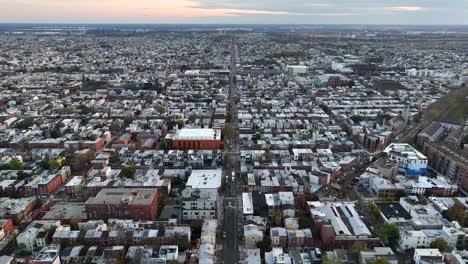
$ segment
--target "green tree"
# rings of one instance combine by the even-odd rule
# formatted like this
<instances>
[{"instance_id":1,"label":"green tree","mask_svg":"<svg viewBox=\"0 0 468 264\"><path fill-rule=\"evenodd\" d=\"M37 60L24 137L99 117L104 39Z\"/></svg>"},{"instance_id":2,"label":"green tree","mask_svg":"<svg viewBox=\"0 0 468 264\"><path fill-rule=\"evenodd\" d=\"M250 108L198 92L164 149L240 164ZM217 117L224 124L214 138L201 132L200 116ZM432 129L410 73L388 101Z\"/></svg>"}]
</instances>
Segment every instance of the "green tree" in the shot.
<instances>
[{"instance_id":1,"label":"green tree","mask_svg":"<svg viewBox=\"0 0 468 264\"><path fill-rule=\"evenodd\" d=\"M431 248L436 248L440 250L442 252L448 252L452 251L452 247L448 245L448 244L444 238L438 237L431 243Z\"/></svg>"},{"instance_id":2,"label":"green tree","mask_svg":"<svg viewBox=\"0 0 468 264\"><path fill-rule=\"evenodd\" d=\"M161 141L159 145L159 149L164 150L169 149L170 145L167 141Z\"/></svg>"},{"instance_id":3,"label":"green tree","mask_svg":"<svg viewBox=\"0 0 468 264\"><path fill-rule=\"evenodd\" d=\"M45 238L47 243L50 243L52 240L53 235L55 234L57 226L56 228L56 226L52 226L49 230L47 230L46 238Z\"/></svg>"},{"instance_id":4,"label":"green tree","mask_svg":"<svg viewBox=\"0 0 468 264\"><path fill-rule=\"evenodd\" d=\"M18 180L22 180L29 176L29 174L21 170L22 171L18 171L16 175Z\"/></svg>"},{"instance_id":5,"label":"green tree","mask_svg":"<svg viewBox=\"0 0 468 264\"><path fill-rule=\"evenodd\" d=\"M70 222L70 226L71 230L75 230L73 231L79 230L79 220L75 219L74 219Z\"/></svg>"},{"instance_id":6,"label":"green tree","mask_svg":"<svg viewBox=\"0 0 468 264\"><path fill-rule=\"evenodd\" d=\"M283 216L281 210L277 209L274 209L272 215L272 219L275 226L281 226L282 222L282 218Z\"/></svg>"},{"instance_id":7,"label":"green tree","mask_svg":"<svg viewBox=\"0 0 468 264\"><path fill-rule=\"evenodd\" d=\"M229 124L227 123L224 128L222 132L224 136L224 138L229 139L233 139L235 136L235 132L236 132L234 128Z\"/></svg>"},{"instance_id":8,"label":"green tree","mask_svg":"<svg viewBox=\"0 0 468 264\"><path fill-rule=\"evenodd\" d=\"M12 158L8 163L8 168L12 170L19 170L23 169L23 163L20 159L14 158Z\"/></svg>"},{"instance_id":9,"label":"green tree","mask_svg":"<svg viewBox=\"0 0 468 264\"><path fill-rule=\"evenodd\" d=\"M252 90L248 92L248 96L251 97L256 97L257 93L256 95L256 91Z\"/></svg>"},{"instance_id":10,"label":"green tree","mask_svg":"<svg viewBox=\"0 0 468 264\"><path fill-rule=\"evenodd\" d=\"M361 251L364 251L368 249L367 246L367 244L361 241L357 241L353 243L350 249L350 252L353 257L357 259L358 258Z\"/></svg>"},{"instance_id":11,"label":"green tree","mask_svg":"<svg viewBox=\"0 0 468 264\"><path fill-rule=\"evenodd\" d=\"M75 155L73 158L71 163L80 168L84 168L93 157L94 156L94 152L92 150L88 150L86 153L80 154Z\"/></svg>"},{"instance_id":12,"label":"green tree","mask_svg":"<svg viewBox=\"0 0 468 264\"><path fill-rule=\"evenodd\" d=\"M160 114L162 114L166 112L166 110L164 106L158 106L157 108L156 106L156 111Z\"/></svg>"},{"instance_id":13,"label":"green tree","mask_svg":"<svg viewBox=\"0 0 468 264\"><path fill-rule=\"evenodd\" d=\"M260 140L261 138L261 134L258 132L255 133L255 138L256 140Z\"/></svg>"},{"instance_id":14,"label":"green tree","mask_svg":"<svg viewBox=\"0 0 468 264\"><path fill-rule=\"evenodd\" d=\"M179 249L181 252L185 251L191 248L191 242L189 240L183 239L185 240L180 240L178 243Z\"/></svg>"},{"instance_id":15,"label":"green tree","mask_svg":"<svg viewBox=\"0 0 468 264\"><path fill-rule=\"evenodd\" d=\"M184 120L172 120L168 122L168 129L170 130L175 129L173 128L177 125L179 129L183 128L185 124Z\"/></svg>"},{"instance_id":16,"label":"green tree","mask_svg":"<svg viewBox=\"0 0 468 264\"><path fill-rule=\"evenodd\" d=\"M466 224L468 221L468 212L465 212L464 207L460 205L454 205L445 212L446 216L452 221L456 221L461 225L466 225Z\"/></svg>"},{"instance_id":17,"label":"green tree","mask_svg":"<svg viewBox=\"0 0 468 264\"><path fill-rule=\"evenodd\" d=\"M400 235L399 230L397 225L392 223L393 224L385 224L384 227L386 231L389 241L394 242L400 238Z\"/></svg>"},{"instance_id":18,"label":"green tree","mask_svg":"<svg viewBox=\"0 0 468 264\"><path fill-rule=\"evenodd\" d=\"M374 203L370 203L370 207L371 211L374 216L374 217L379 218L380 216L381 211L379 207L375 204Z\"/></svg>"},{"instance_id":19,"label":"green tree","mask_svg":"<svg viewBox=\"0 0 468 264\"><path fill-rule=\"evenodd\" d=\"M390 242L391 243L392 243L399 239L400 236L398 227L397 225L392 223L393 224L386 224L379 228L377 228L377 234L381 241L386 244Z\"/></svg>"},{"instance_id":20,"label":"green tree","mask_svg":"<svg viewBox=\"0 0 468 264\"><path fill-rule=\"evenodd\" d=\"M324 264L339 264L344 263L336 256L328 256L328 255L323 257L322 262Z\"/></svg>"},{"instance_id":21,"label":"green tree","mask_svg":"<svg viewBox=\"0 0 468 264\"><path fill-rule=\"evenodd\" d=\"M352 115L350 118L353 122L357 124L358 123L364 120L364 117L361 115Z\"/></svg>"},{"instance_id":22,"label":"green tree","mask_svg":"<svg viewBox=\"0 0 468 264\"><path fill-rule=\"evenodd\" d=\"M61 167L61 163L57 160L55 159L51 159L53 160L49 160L48 163L48 168L53 170L56 169L60 168Z\"/></svg>"},{"instance_id":23,"label":"green tree","mask_svg":"<svg viewBox=\"0 0 468 264\"><path fill-rule=\"evenodd\" d=\"M60 127L59 125L55 125L50 131L50 137L54 138L58 138L62 136L61 129L60 131Z\"/></svg>"},{"instance_id":24,"label":"green tree","mask_svg":"<svg viewBox=\"0 0 468 264\"><path fill-rule=\"evenodd\" d=\"M380 257L376 259L371 261L370 263L373 264L390 264L390 261L385 257Z\"/></svg>"},{"instance_id":25,"label":"green tree","mask_svg":"<svg viewBox=\"0 0 468 264\"><path fill-rule=\"evenodd\" d=\"M34 119L32 117L29 117L25 118L20 124L19 122L18 128L21 129L27 129L33 126L34 124Z\"/></svg>"},{"instance_id":26,"label":"green tree","mask_svg":"<svg viewBox=\"0 0 468 264\"><path fill-rule=\"evenodd\" d=\"M136 173L136 166L132 165L128 166L126 166L122 168L121 173L121 175L127 178L133 179Z\"/></svg>"}]
</instances>

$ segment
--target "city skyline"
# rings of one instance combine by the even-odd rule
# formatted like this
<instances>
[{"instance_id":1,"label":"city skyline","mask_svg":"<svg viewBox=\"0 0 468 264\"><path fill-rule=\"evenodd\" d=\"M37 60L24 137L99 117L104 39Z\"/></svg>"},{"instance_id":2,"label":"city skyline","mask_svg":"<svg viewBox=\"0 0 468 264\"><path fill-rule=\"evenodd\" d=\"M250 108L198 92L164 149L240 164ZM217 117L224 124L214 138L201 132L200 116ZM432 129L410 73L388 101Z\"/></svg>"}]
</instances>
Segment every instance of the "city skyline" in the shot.
<instances>
[{"instance_id":1,"label":"city skyline","mask_svg":"<svg viewBox=\"0 0 468 264\"><path fill-rule=\"evenodd\" d=\"M468 8L468 2L461 0L455 0L448 3L436 0L423 1L419 0L387 0L376 3L369 0L350 1L338 0L321 1L317 0L310 1L304 0L282 1L262 0L253 2L225 0L218 1L208 0L177 0L169 2L158 0L138 0L132 1L114 0L67 2L59 0L46 0L40 1L22 0L0 1L2 7L0 23L150 23L216 24L399 24L404 25L467 24Z\"/></svg>"}]
</instances>

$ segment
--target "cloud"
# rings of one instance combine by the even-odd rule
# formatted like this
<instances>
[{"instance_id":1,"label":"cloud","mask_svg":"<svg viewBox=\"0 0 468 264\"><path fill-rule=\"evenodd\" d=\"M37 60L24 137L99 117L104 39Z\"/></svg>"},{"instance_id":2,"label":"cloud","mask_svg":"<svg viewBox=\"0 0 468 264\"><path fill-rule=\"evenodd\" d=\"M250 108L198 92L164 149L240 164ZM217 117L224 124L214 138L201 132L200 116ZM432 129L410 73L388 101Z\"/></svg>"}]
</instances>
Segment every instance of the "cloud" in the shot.
<instances>
[{"instance_id":1,"label":"cloud","mask_svg":"<svg viewBox=\"0 0 468 264\"><path fill-rule=\"evenodd\" d=\"M229 8L224 5L205 6L201 2L197 1L190 1L183 7L190 8L195 16L223 16L246 15L292 15L292 13L285 11L270 10L256 9Z\"/></svg>"},{"instance_id":2,"label":"cloud","mask_svg":"<svg viewBox=\"0 0 468 264\"><path fill-rule=\"evenodd\" d=\"M445 24L467 24L468 0L384 0L380 1L370 0L234 0L88 0L73 1L65 0L0 0L0 22L39 22L72 23L217 23L245 23L252 24L259 23L312 24L316 23L335 24L357 23L362 24L433 24L435 20Z\"/></svg>"},{"instance_id":3,"label":"cloud","mask_svg":"<svg viewBox=\"0 0 468 264\"><path fill-rule=\"evenodd\" d=\"M427 8L419 6L391 6L393 7L388 7L384 8L385 10L399 12L409 12L426 11L427 9Z\"/></svg>"},{"instance_id":4,"label":"cloud","mask_svg":"<svg viewBox=\"0 0 468 264\"><path fill-rule=\"evenodd\" d=\"M213 9L195 8L191 8L195 11L194 14L195 16L200 15L205 16L203 15L222 16L243 15L292 15L291 13L282 11L274 11L262 10L240 9L235 9L223 8Z\"/></svg>"}]
</instances>

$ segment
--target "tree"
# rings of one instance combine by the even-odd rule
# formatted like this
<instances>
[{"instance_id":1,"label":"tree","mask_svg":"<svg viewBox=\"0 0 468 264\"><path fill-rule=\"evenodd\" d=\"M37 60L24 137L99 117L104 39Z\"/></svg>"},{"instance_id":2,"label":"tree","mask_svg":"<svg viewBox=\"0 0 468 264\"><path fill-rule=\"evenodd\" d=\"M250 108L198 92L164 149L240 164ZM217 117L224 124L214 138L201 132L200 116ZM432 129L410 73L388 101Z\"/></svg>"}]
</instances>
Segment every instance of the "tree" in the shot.
<instances>
[{"instance_id":1,"label":"tree","mask_svg":"<svg viewBox=\"0 0 468 264\"><path fill-rule=\"evenodd\" d=\"M258 132L255 133L255 138L256 140L260 140L261 138L261 134Z\"/></svg>"},{"instance_id":2,"label":"tree","mask_svg":"<svg viewBox=\"0 0 468 264\"><path fill-rule=\"evenodd\" d=\"M134 165L130 165L130 166L123 167L121 171L121 175L127 178L133 179L136 173L136 167Z\"/></svg>"},{"instance_id":3,"label":"tree","mask_svg":"<svg viewBox=\"0 0 468 264\"><path fill-rule=\"evenodd\" d=\"M29 176L29 174L21 170L22 171L18 171L16 175L18 180L22 180Z\"/></svg>"},{"instance_id":4,"label":"tree","mask_svg":"<svg viewBox=\"0 0 468 264\"><path fill-rule=\"evenodd\" d=\"M461 225L466 225L468 221L468 212L465 212L464 207L460 205L454 205L445 212L446 216L452 221L456 221Z\"/></svg>"},{"instance_id":5,"label":"tree","mask_svg":"<svg viewBox=\"0 0 468 264\"><path fill-rule=\"evenodd\" d=\"M166 141L161 141L159 145L159 149L164 150L168 149L170 146L170 144Z\"/></svg>"},{"instance_id":6,"label":"tree","mask_svg":"<svg viewBox=\"0 0 468 264\"><path fill-rule=\"evenodd\" d=\"M452 247L448 245L448 244L444 238L440 237L437 237L431 244L431 248L436 248L440 250L442 252L448 252L452 251Z\"/></svg>"},{"instance_id":7,"label":"tree","mask_svg":"<svg viewBox=\"0 0 468 264\"><path fill-rule=\"evenodd\" d=\"M400 237L400 235L399 230L397 225L392 223L393 224L385 224L384 227L386 231L388 238L390 242L393 242L399 239Z\"/></svg>"},{"instance_id":8,"label":"tree","mask_svg":"<svg viewBox=\"0 0 468 264\"><path fill-rule=\"evenodd\" d=\"M361 241L358 241L354 242L350 250L352 256L357 259L358 258L361 251L364 251L368 249L367 246L367 244Z\"/></svg>"},{"instance_id":9,"label":"tree","mask_svg":"<svg viewBox=\"0 0 468 264\"><path fill-rule=\"evenodd\" d=\"M383 226L377 229L377 234L381 241L386 244L390 242L394 242L399 239L400 236L398 227L397 225L392 223L393 224L386 224Z\"/></svg>"},{"instance_id":10,"label":"tree","mask_svg":"<svg viewBox=\"0 0 468 264\"><path fill-rule=\"evenodd\" d=\"M339 264L344 263L336 256L328 256L328 255L323 257L322 262L324 264Z\"/></svg>"},{"instance_id":11,"label":"tree","mask_svg":"<svg viewBox=\"0 0 468 264\"><path fill-rule=\"evenodd\" d=\"M361 115L353 115L349 118L355 123L361 123L359 122L363 121L364 117Z\"/></svg>"},{"instance_id":12,"label":"tree","mask_svg":"<svg viewBox=\"0 0 468 264\"><path fill-rule=\"evenodd\" d=\"M185 124L184 120L172 120L168 122L168 129L171 130L177 125L179 129L183 128Z\"/></svg>"},{"instance_id":13,"label":"tree","mask_svg":"<svg viewBox=\"0 0 468 264\"><path fill-rule=\"evenodd\" d=\"M47 230L46 238L45 238L47 243L50 243L52 240L53 235L55 234L57 226L56 228L56 226L52 226L51 228Z\"/></svg>"},{"instance_id":14,"label":"tree","mask_svg":"<svg viewBox=\"0 0 468 264\"><path fill-rule=\"evenodd\" d=\"M18 128L21 129L27 129L33 126L34 124L34 119L32 117L29 117L25 118L20 124L19 122Z\"/></svg>"},{"instance_id":15,"label":"tree","mask_svg":"<svg viewBox=\"0 0 468 264\"><path fill-rule=\"evenodd\" d=\"M53 160L49 160L48 163L48 168L52 170L57 169L61 167L61 163L57 160L55 159L51 159Z\"/></svg>"},{"instance_id":16,"label":"tree","mask_svg":"<svg viewBox=\"0 0 468 264\"><path fill-rule=\"evenodd\" d=\"M373 203L371 203L370 206L371 212L373 213L374 217L379 218L380 216L381 211L379 207Z\"/></svg>"},{"instance_id":17,"label":"tree","mask_svg":"<svg viewBox=\"0 0 468 264\"><path fill-rule=\"evenodd\" d=\"M233 139L235 135L235 130L230 124L226 124L222 132L223 132L224 137L227 139Z\"/></svg>"},{"instance_id":18,"label":"tree","mask_svg":"<svg viewBox=\"0 0 468 264\"><path fill-rule=\"evenodd\" d=\"M185 240L180 240L178 243L179 249L181 252L185 251L191 248L191 244L189 240L183 239Z\"/></svg>"},{"instance_id":19,"label":"tree","mask_svg":"<svg viewBox=\"0 0 468 264\"><path fill-rule=\"evenodd\" d=\"M71 230L79 230L79 221L80 220L74 219L70 222L70 226Z\"/></svg>"},{"instance_id":20,"label":"tree","mask_svg":"<svg viewBox=\"0 0 468 264\"><path fill-rule=\"evenodd\" d=\"M281 210L277 209L274 209L272 215L273 222L275 226L281 226L282 222L282 216L283 218Z\"/></svg>"},{"instance_id":21,"label":"tree","mask_svg":"<svg viewBox=\"0 0 468 264\"><path fill-rule=\"evenodd\" d=\"M348 87L351 88L354 86L355 86L355 81L353 80L349 80L347 83Z\"/></svg>"},{"instance_id":22,"label":"tree","mask_svg":"<svg viewBox=\"0 0 468 264\"><path fill-rule=\"evenodd\" d=\"M390 264L390 261L385 257L380 257L376 259L371 261L370 263L373 264Z\"/></svg>"},{"instance_id":23,"label":"tree","mask_svg":"<svg viewBox=\"0 0 468 264\"><path fill-rule=\"evenodd\" d=\"M80 154L75 155L75 156L72 160L72 164L79 168L83 168L87 166L89 161L91 160L94 155L94 153L92 150L88 150L86 153Z\"/></svg>"},{"instance_id":24,"label":"tree","mask_svg":"<svg viewBox=\"0 0 468 264\"><path fill-rule=\"evenodd\" d=\"M164 106L158 106L156 109L156 111L160 114L162 114L166 112L166 110Z\"/></svg>"},{"instance_id":25,"label":"tree","mask_svg":"<svg viewBox=\"0 0 468 264\"><path fill-rule=\"evenodd\" d=\"M54 138L58 138L62 136L61 129L60 131L60 127L59 125L55 125L50 131L50 137Z\"/></svg>"},{"instance_id":26,"label":"tree","mask_svg":"<svg viewBox=\"0 0 468 264\"><path fill-rule=\"evenodd\" d=\"M19 170L23 169L23 164L21 160L16 158L12 158L9 162L8 164L8 168L11 170Z\"/></svg>"}]
</instances>

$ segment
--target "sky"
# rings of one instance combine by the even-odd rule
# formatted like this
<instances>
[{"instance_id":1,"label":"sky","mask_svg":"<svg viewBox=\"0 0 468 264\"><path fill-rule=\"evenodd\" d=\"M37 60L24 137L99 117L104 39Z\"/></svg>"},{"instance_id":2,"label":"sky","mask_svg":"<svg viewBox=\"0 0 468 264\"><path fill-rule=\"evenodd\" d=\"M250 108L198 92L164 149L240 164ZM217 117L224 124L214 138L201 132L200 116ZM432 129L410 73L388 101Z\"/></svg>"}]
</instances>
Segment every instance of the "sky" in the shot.
<instances>
[{"instance_id":1,"label":"sky","mask_svg":"<svg viewBox=\"0 0 468 264\"><path fill-rule=\"evenodd\" d=\"M0 0L0 22L7 23L167 23L222 24L413 24L417 25L426 24L468 24L468 0Z\"/></svg>"}]
</instances>

